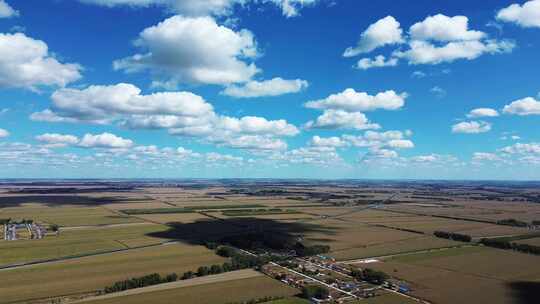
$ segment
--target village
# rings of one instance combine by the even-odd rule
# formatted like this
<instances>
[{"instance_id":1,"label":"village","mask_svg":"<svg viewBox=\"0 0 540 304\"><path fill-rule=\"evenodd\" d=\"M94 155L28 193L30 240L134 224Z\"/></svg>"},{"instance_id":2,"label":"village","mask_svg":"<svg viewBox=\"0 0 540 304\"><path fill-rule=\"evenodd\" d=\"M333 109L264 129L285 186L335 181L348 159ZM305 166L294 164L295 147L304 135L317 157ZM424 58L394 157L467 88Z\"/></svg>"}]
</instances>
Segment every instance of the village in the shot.
<instances>
[{"instance_id":1,"label":"village","mask_svg":"<svg viewBox=\"0 0 540 304\"><path fill-rule=\"evenodd\" d=\"M394 293L422 303L430 303L409 295L410 287L405 283L395 279L382 272L373 271L367 267L363 268L338 262L333 258L321 254L312 256L302 257L287 252L280 255L289 258L276 262L271 262L261 267L261 272L292 287L302 290L304 297L309 299L312 303L352 303L362 299L374 297L387 293ZM367 259L358 263L367 265L378 260ZM241 249L245 253L252 255L257 255ZM271 253L275 256L276 252Z\"/></svg>"}]
</instances>

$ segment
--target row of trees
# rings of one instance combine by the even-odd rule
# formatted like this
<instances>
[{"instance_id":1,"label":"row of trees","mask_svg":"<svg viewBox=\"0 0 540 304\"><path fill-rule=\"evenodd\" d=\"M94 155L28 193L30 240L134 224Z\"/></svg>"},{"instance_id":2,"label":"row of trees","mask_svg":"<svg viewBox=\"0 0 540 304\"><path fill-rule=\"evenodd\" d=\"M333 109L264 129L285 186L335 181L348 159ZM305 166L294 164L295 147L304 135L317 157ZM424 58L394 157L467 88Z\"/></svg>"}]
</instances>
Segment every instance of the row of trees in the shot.
<instances>
[{"instance_id":1,"label":"row of trees","mask_svg":"<svg viewBox=\"0 0 540 304\"><path fill-rule=\"evenodd\" d=\"M457 233L441 231L435 231L434 234L436 237L454 240L464 242L471 242L472 238L470 235L461 234Z\"/></svg>"},{"instance_id":2,"label":"row of trees","mask_svg":"<svg viewBox=\"0 0 540 304\"><path fill-rule=\"evenodd\" d=\"M135 277L130 279L125 280L116 282L112 285L104 288L104 293L108 293L117 292L137 288L154 285L162 283L171 282L178 280L178 275L175 273L171 273L164 277L157 273L151 274L139 277Z\"/></svg>"},{"instance_id":3,"label":"row of trees","mask_svg":"<svg viewBox=\"0 0 540 304\"><path fill-rule=\"evenodd\" d=\"M540 246L536 246L527 244L521 244L515 243L502 239L483 239L480 241L483 245L487 246L502 249L509 249L531 254L540 255Z\"/></svg>"},{"instance_id":4,"label":"row of trees","mask_svg":"<svg viewBox=\"0 0 540 304\"><path fill-rule=\"evenodd\" d=\"M180 280L190 279L196 277L201 277L209 275L222 273L236 270L259 267L269 262L268 260L262 257L252 256L238 252L236 249L228 246L220 246L216 249L216 253L221 256L230 258L230 262L226 262L222 264L216 264L209 266L202 266L197 269L197 271L188 271L179 276L175 273L168 274L167 276L163 277L156 273L116 282L112 285L104 288L104 293L109 293L148 286Z\"/></svg>"},{"instance_id":5,"label":"row of trees","mask_svg":"<svg viewBox=\"0 0 540 304\"><path fill-rule=\"evenodd\" d=\"M496 222L496 224L501 225L513 226L518 227L528 227L529 225L527 222L521 221L514 219L503 219L505 220L500 220Z\"/></svg>"},{"instance_id":6,"label":"row of trees","mask_svg":"<svg viewBox=\"0 0 540 304\"><path fill-rule=\"evenodd\" d=\"M367 281L374 284L379 285L383 284L385 281L389 279L389 275L381 271L374 270L369 268L365 268L363 269L353 269L351 272L351 276L352 276L358 280L365 281Z\"/></svg>"},{"instance_id":7,"label":"row of trees","mask_svg":"<svg viewBox=\"0 0 540 304\"><path fill-rule=\"evenodd\" d=\"M279 297L266 296L268 297L264 297L256 299L252 299L247 301L235 302L230 302L226 304L254 304L265 303L284 299L285 298L281 296Z\"/></svg>"}]
</instances>

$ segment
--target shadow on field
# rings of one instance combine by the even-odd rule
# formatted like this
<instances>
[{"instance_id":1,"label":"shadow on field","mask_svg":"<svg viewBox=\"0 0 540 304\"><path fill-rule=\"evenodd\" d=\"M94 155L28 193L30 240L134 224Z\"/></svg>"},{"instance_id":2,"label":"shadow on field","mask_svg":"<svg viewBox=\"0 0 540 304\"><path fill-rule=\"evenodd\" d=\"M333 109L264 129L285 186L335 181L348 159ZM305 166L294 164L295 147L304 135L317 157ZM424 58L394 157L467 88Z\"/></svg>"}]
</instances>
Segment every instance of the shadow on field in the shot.
<instances>
[{"instance_id":1,"label":"shadow on field","mask_svg":"<svg viewBox=\"0 0 540 304\"><path fill-rule=\"evenodd\" d=\"M522 281L518 282L513 282L509 283L513 297L517 299L518 303L525 304L535 304L539 303L540 295L540 282L531 282Z\"/></svg>"},{"instance_id":2,"label":"shadow on field","mask_svg":"<svg viewBox=\"0 0 540 304\"><path fill-rule=\"evenodd\" d=\"M200 220L190 223L169 223L170 229L165 231L155 232L148 234L148 236L174 240L197 245L205 244L209 242L222 242L234 244L236 246L245 249L250 249L250 247L257 247L258 243L263 243L267 247L278 249L288 248L289 245L293 245L303 240L303 235L310 233L316 233L324 235L332 235L336 234L336 229L326 226L322 226L311 223L301 222L288 222L269 219L249 218L232 218L228 219Z\"/></svg>"},{"instance_id":3,"label":"shadow on field","mask_svg":"<svg viewBox=\"0 0 540 304\"><path fill-rule=\"evenodd\" d=\"M128 202L134 202L138 199L117 197L94 197L79 195L7 195L5 196L0 196L0 208L13 207L18 207L24 204L35 203L44 205L50 207L60 207L66 205L93 206L96 206L113 203ZM148 201L148 199L139 199L142 201Z\"/></svg>"}]
</instances>

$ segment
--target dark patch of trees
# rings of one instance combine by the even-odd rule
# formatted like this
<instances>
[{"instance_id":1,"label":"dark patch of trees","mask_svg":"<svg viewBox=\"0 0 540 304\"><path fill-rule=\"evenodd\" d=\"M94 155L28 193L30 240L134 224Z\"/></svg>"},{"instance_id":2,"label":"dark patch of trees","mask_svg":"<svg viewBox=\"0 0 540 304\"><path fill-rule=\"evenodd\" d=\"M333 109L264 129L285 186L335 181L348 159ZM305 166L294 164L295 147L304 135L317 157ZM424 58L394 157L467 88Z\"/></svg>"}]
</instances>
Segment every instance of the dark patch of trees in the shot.
<instances>
[{"instance_id":1,"label":"dark patch of trees","mask_svg":"<svg viewBox=\"0 0 540 304\"><path fill-rule=\"evenodd\" d=\"M319 245L305 246L302 242L298 242L293 249L295 250L298 256L310 256L322 254L327 253L330 251L330 246L324 245Z\"/></svg>"},{"instance_id":2,"label":"dark patch of trees","mask_svg":"<svg viewBox=\"0 0 540 304\"><path fill-rule=\"evenodd\" d=\"M139 277L135 277L130 279L125 280L116 282L112 285L104 288L103 292L108 293L117 292L126 290L154 285L162 283L172 282L177 280L178 276L174 273L168 275L164 277L157 273L151 274Z\"/></svg>"},{"instance_id":3,"label":"dark patch of trees","mask_svg":"<svg viewBox=\"0 0 540 304\"><path fill-rule=\"evenodd\" d=\"M328 297L329 293L328 289L324 287L317 285L307 285L303 287L302 288L302 297L309 299L313 298L320 299L325 299Z\"/></svg>"},{"instance_id":4,"label":"dark patch of trees","mask_svg":"<svg viewBox=\"0 0 540 304\"><path fill-rule=\"evenodd\" d=\"M434 234L436 237L448 239L457 241L466 242L471 242L472 238L470 235L461 234L457 233L441 231L435 231Z\"/></svg>"},{"instance_id":5,"label":"dark patch of trees","mask_svg":"<svg viewBox=\"0 0 540 304\"><path fill-rule=\"evenodd\" d=\"M500 220L495 223L499 225L504 225L518 227L528 227L528 223L514 219L503 219L505 220Z\"/></svg>"},{"instance_id":6,"label":"dark patch of trees","mask_svg":"<svg viewBox=\"0 0 540 304\"><path fill-rule=\"evenodd\" d=\"M389 276L385 273L381 271L377 271L369 268L365 268L363 269L353 269L351 272L351 276L355 277L357 280L366 281L374 284L379 285L383 284L385 281L389 279Z\"/></svg>"},{"instance_id":7,"label":"dark patch of trees","mask_svg":"<svg viewBox=\"0 0 540 304\"><path fill-rule=\"evenodd\" d=\"M264 297L257 299L252 299L247 301L235 302L230 302L226 304L255 304L264 303L280 300L285 298L281 296L279 297L266 296L268 297Z\"/></svg>"},{"instance_id":8,"label":"dark patch of trees","mask_svg":"<svg viewBox=\"0 0 540 304\"><path fill-rule=\"evenodd\" d=\"M514 243L503 239L491 239L485 238L480 241L483 245L487 246L501 249L514 250L525 253L540 255L540 246L534 246L534 245Z\"/></svg>"}]
</instances>

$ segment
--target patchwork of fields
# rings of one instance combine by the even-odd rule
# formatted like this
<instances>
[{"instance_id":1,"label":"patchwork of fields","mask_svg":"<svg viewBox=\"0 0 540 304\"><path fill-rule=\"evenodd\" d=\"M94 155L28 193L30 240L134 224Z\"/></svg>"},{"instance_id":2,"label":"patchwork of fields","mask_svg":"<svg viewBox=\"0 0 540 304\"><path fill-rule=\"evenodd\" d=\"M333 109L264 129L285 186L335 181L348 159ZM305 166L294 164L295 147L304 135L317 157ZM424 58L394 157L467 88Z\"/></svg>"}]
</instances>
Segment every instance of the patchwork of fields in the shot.
<instances>
[{"instance_id":1,"label":"patchwork of fields","mask_svg":"<svg viewBox=\"0 0 540 304\"><path fill-rule=\"evenodd\" d=\"M536 232L527 228L498 225L497 220L511 218L530 221L540 218L540 209L536 204L482 201L467 197L466 192L454 191L455 199L451 201L451 195L428 198L427 194L415 195L417 190L398 188L347 188L288 186L285 193L262 190L230 192L231 188L216 186L202 189L151 187L125 192L103 191L63 194L14 194L0 191L0 219L24 220L30 219L46 227L57 225L60 230L58 234L49 231L44 239L34 240L0 241L0 303L41 302L61 296L66 300L93 294L116 281L149 274L194 271L199 267L222 263L227 260L201 245L225 237L254 232L274 233L314 245L326 245L330 247L328 255L340 261L352 261L376 257L380 262L370 263L368 267L384 271L411 286L412 294L433 303L479 303L522 303L532 284L540 284L540 257L522 253L477 246L433 236L435 230L469 235L475 240L487 237L515 237L518 244L540 245ZM235 277L234 273L221 274L226 279L183 286L194 278L164 290L143 288L140 294L128 293L109 298L86 299L83 303L166 303L181 298L190 303L224 304L271 296L285 298L268 303L281 304L305 304L304 300L294 297L300 291L253 271L250 277ZM362 301L361 303L386 304L408 303L405 298L390 293ZM400 200L387 205L374 207L370 202L385 201L394 192L400 193Z\"/></svg>"}]
</instances>

